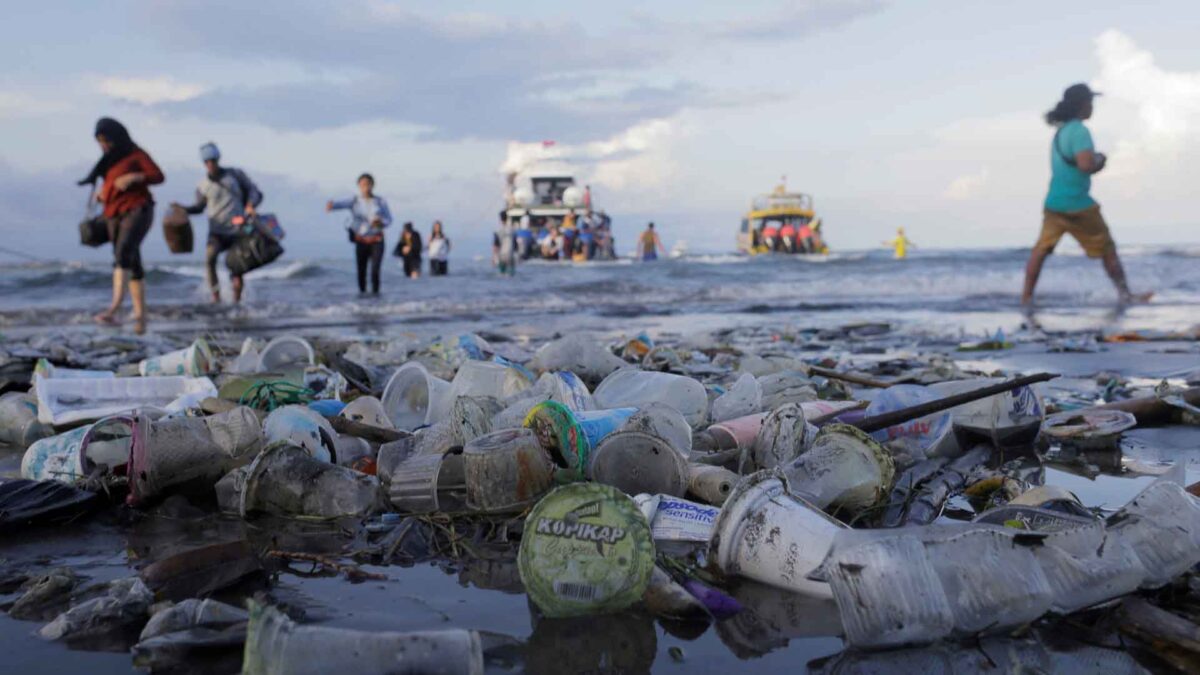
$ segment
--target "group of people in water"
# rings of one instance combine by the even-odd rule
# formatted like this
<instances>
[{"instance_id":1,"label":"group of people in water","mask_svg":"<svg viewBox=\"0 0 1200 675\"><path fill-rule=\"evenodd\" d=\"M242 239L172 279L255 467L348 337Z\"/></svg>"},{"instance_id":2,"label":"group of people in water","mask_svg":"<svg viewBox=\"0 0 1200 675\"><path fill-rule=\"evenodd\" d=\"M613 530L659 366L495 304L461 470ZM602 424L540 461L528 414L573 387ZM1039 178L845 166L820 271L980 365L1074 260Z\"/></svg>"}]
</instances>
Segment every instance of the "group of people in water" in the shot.
<instances>
[{"instance_id":1,"label":"group of people in water","mask_svg":"<svg viewBox=\"0 0 1200 675\"><path fill-rule=\"evenodd\" d=\"M146 318L145 272L140 247L154 220L154 200L149 187L165 182L165 175L147 152L134 143L126 127L113 118L100 118L93 133L102 156L79 184L93 187L89 203L101 205L104 228L113 248L112 298L108 307L94 316L97 323L114 326L122 322L119 313L127 295L131 298L134 330L144 333ZM264 194L244 170L222 165L218 146L210 142L199 147L204 173L197 186L192 204L171 203L171 208L190 215L204 214L208 222L205 261L207 282L213 303L222 302L217 268L219 257L255 231L264 231L257 221ZM346 232L355 249L359 292L379 294L385 247L384 231L393 223L387 201L374 193L375 180L366 172L357 178L358 192L351 198L327 201L326 211L345 210L351 212ZM404 224L393 254L402 261L405 277L419 278L425 255L429 256L431 276L447 275L451 244L440 221L435 221L426 243L410 221ZM245 289L244 275L231 272L230 279L233 303L240 303Z\"/></svg>"},{"instance_id":2,"label":"group of people in water","mask_svg":"<svg viewBox=\"0 0 1200 675\"><path fill-rule=\"evenodd\" d=\"M386 200L374 193L375 181L371 174L363 173L357 180L358 194L346 199L327 201L325 211L347 210L351 214L346 227L348 239L355 247L358 287L362 294L368 293L368 274L371 294L379 295L382 262L385 254L385 230L392 225L393 220ZM404 223L393 254L402 261L404 275L409 278L420 278L424 253L429 255L430 273L434 277L448 275L448 258L452 242L446 237L442 221L434 221L427 245L411 222Z\"/></svg>"},{"instance_id":3,"label":"group of people in water","mask_svg":"<svg viewBox=\"0 0 1200 675\"><path fill-rule=\"evenodd\" d=\"M494 245L499 246L498 240L506 236L512 236L514 244L514 255L520 260L534 259L576 261L611 260L616 258L611 218L603 211L588 210L580 216L568 211L560 220L542 216L532 217L527 213L514 221L505 210L500 213L500 225L494 238Z\"/></svg>"},{"instance_id":4,"label":"group of people in water","mask_svg":"<svg viewBox=\"0 0 1200 675\"><path fill-rule=\"evenodd\" d=\"M819 227L814 227L812 219L804 217L786 218L781 221L765 220L760 227L751 230L751 247L757 253L822 253L825 249L825 245L821 238Z\"/></svg>"},{"instance_id":5,"label":"group of people in water","mask_svg":"<svg viewBox=\"0 0 1200 675\"><path fill-rule=\"evenodd\" d=\"M1044 118L1056 129L1050 151L1052 175L1044 207L1043 227L1028 260L1021 303L1030 308L1043 264L1065 234L1076 239L1089 257L1101 260L1123 303L1148 301L1153 294L1131 292L1112 236L1095 200L1090 196L1091 176L1105 169L1107 157L1095 150L1090 133L1083 122L1092 116L1095 93L1085 83L1067 87L1060 102ZM145 273L140 247L154 220L154 201L149 187L163 183L166 177L150 155L133 141L127 129L115 119L101 118L93 131L102 155L80 184L94 188L90 202L103 205L102 218L113 248L112 296L109 306L94 316L98 323L115 325L127 294L131 299L135 331L145 331L146 309ZM219 256L234 247L254 225L264 194L244 170L221 165L221 152L214 143L206 143L199 149L204 171L191 205L171 204L191 215L205 213L209 226L206 247L207 279L213 302L222 301L216 267ZM589 209L581 217L571 212L557 222L533 222L527 213L514 222L504 210L493 240L493 258L501 273L512 274L519 259L587 260L616 258L610 217ZM350 198L327 201L326 211L349 210L348 238L354 244L359 292L380 293L380 270L385 252L385 231L393 222L386 200L374 193L375 179L366 172L357 178L358 193ZM393 254L402 260L406 277L420 277L424 255L429 255L431 275L446 275L451 245L440 222L435 222L426 243L410 222L404 224ZM755 251L818 252L824 249L819 228L805 218L765 224L753 232ZM663 248L652 222L638 239L638 258L652 261ZM901 231L890 243L900 259L912 244ZM245 286L244 277L232 275L233 302L240 302Z\"/></svg>"}]
</instances>

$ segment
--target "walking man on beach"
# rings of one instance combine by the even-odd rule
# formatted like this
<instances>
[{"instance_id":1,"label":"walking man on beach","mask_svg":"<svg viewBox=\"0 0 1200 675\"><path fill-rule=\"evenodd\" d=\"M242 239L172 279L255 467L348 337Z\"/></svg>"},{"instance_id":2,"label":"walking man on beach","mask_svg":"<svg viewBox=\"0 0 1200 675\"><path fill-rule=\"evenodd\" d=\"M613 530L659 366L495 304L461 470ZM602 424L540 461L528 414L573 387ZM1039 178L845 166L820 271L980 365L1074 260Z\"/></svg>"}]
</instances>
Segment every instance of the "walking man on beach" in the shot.
<instances>
[{"instance_id":1,"label":"walking man on beach","mask_svg":"<svg viewBox=\"0 0 1200 675\"><path fill-rule=\"evenodd\" d=\"M238 227L233 224L234 217L255 215L256 209L263 199L263 195L247 175L240 169L220 166L220 151L214 143L210 142L200 147L200 155L207 173L197 186L195 203L184 208L191 216L205 212L209 221L209 232L206 250L207 279L212 295L213 304L221 301L216 268L218 256L230 248L238 240ZM240 276L234 276L231 280L235 304L240 302L244 288L244 279Z\"/></svg>"},{"instance_id":2,"label":"walking man on beach","mask_svg":"<svg viewBox=\"0 0 1200 675\"><path fill-rule=\"evenodd\" d=\"M502 212L499 219L499 226L493 237L493 262L502 276L514 276L516 272L517 257L516 252L516 228Z\"/></svg>"},{"instance_id":3,"label":"walking man on beach","mask_svg":"<svg viewBox=\"0 0 1200 675\"><path fill-rule=\"evenodd\" d=\"M1052 176L1044 207L1044 218L1041 232L1028 260L1021 302L1024 307L1032 309L1034 292L1043 264L1064 234L1071 234L1090 258L1100 258L1107 273L1117 290L1122 304L1147 302L1153 293L1134 294L1129 289L1115 243L1101 214L1099 204L1090 197L1091 175L1100 172L1106 165L1106 155L1095 151L1090 132L1082 122L1092 116L1094 98L1098 94L1082 83L1067 87L1059 104L1045 115L1047 123L1057 128L1050 147Z\"/></svg>"}]
</instances>

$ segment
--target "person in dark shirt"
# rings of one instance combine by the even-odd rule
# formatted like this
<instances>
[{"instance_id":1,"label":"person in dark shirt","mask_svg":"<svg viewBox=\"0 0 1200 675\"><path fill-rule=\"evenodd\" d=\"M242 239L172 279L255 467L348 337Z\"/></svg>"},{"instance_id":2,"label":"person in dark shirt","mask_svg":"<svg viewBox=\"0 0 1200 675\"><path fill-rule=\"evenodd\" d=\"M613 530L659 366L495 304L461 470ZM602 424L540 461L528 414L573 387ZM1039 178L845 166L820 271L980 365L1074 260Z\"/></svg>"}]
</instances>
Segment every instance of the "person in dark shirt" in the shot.
<instances>
[{"instance_id":1,"label":"person in dark shirt","mask_svg":"<svg viewBox=\"0 0 1200 675\"><path fill-rule=\"evenodd\" d=\"M405 276L414 279L419 278L422 264L422 242L420 234L415 230L411 222L406 222L403 227L401 238L394 252L396 256L401 258Z\"/></svg>"}]
</instances>

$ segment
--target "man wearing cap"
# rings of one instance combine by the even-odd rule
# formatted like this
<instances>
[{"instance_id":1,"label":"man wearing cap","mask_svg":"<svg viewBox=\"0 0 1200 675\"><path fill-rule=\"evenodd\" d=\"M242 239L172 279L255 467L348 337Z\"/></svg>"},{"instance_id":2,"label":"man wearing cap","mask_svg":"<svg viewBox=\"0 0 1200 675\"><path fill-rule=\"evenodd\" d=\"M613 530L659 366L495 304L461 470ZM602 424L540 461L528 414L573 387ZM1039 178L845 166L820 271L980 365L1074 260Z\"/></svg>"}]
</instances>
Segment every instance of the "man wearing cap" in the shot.
<instances>
[{"instance_id":1,"label":"man wearing cap","mask_svg":"<svg viewBox=\"0 0 1200 675\"><path fill-rule=\"evenodd\" d=\"M1092 116L1094 96L1100 95L1085 84L1075 84L1066 89L1060 102L1044 116L1047 123L1057 128L1050 149L1052 175L1047 196L1044 203L1044 217L1041 232L1028 260L1021 304L1032 307L1034 291L1045 259L1051 254L1064 234L1071 234L1090 258L1100 258L1119 295L1122 304L1148 301L1153 294L1133 294L1129 289L1115 243L1101 214L1099 205L1090 195L1091 175L1100 172L1106 165L1106 155L1095 151L1090 132L1082 122Z\"/></svg>"},{"instance_id":2,"label":"man wearing cap","mask_svg":"<svg viewBox=\"0 0 1200 675\"><path fill-rule=\"evenodd\" d=\"M197 186L195 203L183 208L190 214L206 213L209 221L209 232L206 250L207 278L214 304L220 302L219 283L216 272L217 258L237 241L239 234L233 219L242 216L254 216L256 207L262 202L263 195L247 175L240 169L220 166L220 151L214 143L209 142L200 147L200 155L207 173ZM235 303L240 302L245 283L241 276L234 276L231 280Z\"/></svg>"}]
</instances>

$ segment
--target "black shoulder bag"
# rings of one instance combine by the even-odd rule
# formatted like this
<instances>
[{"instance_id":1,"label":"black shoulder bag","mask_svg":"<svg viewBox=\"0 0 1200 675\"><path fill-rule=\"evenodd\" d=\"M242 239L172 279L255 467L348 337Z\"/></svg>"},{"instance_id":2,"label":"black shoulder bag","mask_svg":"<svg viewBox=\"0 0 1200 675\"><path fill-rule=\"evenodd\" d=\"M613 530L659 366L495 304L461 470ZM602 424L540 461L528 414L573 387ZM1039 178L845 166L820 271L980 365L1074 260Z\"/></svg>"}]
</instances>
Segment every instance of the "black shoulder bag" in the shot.
<instances>
[{"instance_id":1,"label":"black shoulder bag","mask_svg":"<svg viewBox=\"0 0 1200 675\"><path fill-rule=\"evenodd\" d=\"M94 210L96 193L94 189L89 192L87 203L85 207L85 217L79 224L80 241L82 245L95 248L110 242L107 219L102 214L94 215Z\"/></svg>"}]
</instances>

